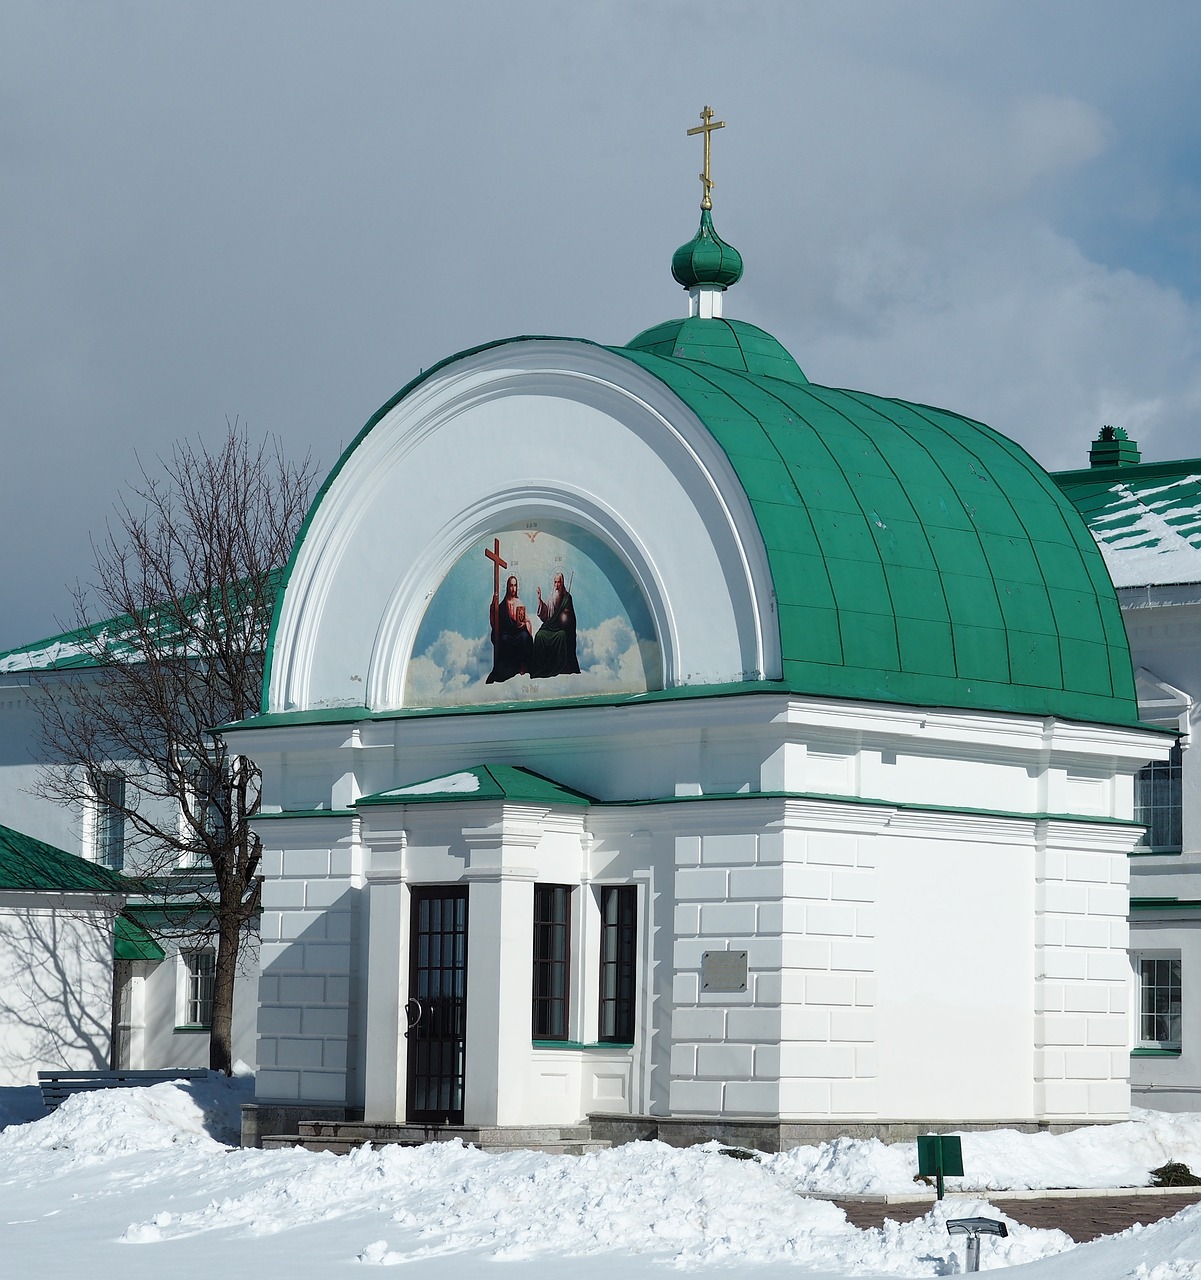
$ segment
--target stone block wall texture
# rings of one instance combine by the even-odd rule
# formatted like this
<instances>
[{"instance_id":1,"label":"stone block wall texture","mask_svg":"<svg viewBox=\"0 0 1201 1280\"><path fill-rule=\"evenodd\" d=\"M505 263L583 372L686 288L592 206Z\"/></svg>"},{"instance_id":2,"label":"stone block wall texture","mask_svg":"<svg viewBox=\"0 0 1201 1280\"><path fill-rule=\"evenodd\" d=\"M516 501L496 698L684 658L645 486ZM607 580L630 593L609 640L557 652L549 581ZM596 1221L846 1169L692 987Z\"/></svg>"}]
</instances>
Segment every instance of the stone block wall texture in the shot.
<instances>
[{"instance_id":1,"label":"stone block wall texture","mask_svg":"<svg viewBox=\"0 0 1201 1280\"><path fill-rule=\"evenodd\" d=\"M357 969L358 932L354 909L359 889L352 850L347 844L331 844L327 847L309 846L265 851L260 957L257 1098L267 1100L343 1103L352 1095L347 1066L353 1059L354 1013L351 996Z\"/></svg>"},{"instance_id":2,"label":"stone block wall texture","mask_svg":"<svg viewBox=\"0 0 1201 1280\"><path fill-rule=\"evenodd\" d=\"M873 1113L875 1080L873 863L861 840L848 834L775 832L679 837L676 842L676 893L670 1108L675 1115L820 1116ZM745 993L706 993L701 990L702 954L722 950L746 950L749 982Z\"/></svg>"},{"instance_id":3,"label":"stone block wall texture","mask_svg":"<svg viewBox=\"0 0 1201 1280\"><path fill-rule=\"evenodd\" d=\"M1124 1117L1129 1104L1129 999L1128 858L1121 852L1096 851L1070 831L1050 834L1047 846L1036 854L1035 1021L1035 1110L1040 1118L1087 1116L1091 1118Z\"/></svg>"}]
</instances>

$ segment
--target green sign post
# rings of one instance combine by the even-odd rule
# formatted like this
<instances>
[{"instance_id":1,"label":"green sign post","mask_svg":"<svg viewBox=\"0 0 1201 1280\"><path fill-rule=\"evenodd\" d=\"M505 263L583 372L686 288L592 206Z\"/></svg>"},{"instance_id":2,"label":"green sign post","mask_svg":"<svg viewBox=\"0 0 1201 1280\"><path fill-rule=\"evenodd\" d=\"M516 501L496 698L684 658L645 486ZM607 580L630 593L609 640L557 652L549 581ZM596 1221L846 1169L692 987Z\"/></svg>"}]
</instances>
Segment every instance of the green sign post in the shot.
<instances>
[{"instance_id":1,"label":"green sign post","mask_svg":"<svg viewBox=\"0 0 1201 1280\"><path fill-rule=\"evenodd\" d=\"M919 1176L932 1176L936 1178L936 1192L938 1200L944 1197L944 1176L963 1177L961 1138L956 1135L925 1135L917 1137Z\"/></svg>"}]
</instances>

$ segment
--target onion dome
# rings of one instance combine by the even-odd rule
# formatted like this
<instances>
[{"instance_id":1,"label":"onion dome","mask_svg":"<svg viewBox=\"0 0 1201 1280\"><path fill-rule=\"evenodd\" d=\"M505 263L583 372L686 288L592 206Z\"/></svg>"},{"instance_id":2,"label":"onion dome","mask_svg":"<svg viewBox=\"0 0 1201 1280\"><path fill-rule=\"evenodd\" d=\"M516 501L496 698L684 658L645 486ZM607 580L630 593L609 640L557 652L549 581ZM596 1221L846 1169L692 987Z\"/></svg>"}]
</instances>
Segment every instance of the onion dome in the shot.
<instances>
[{"instance_id":1,"label":"onion dome","mask_svg":"<svg viewBox=\"0 0 1201 1280\"><path fill-rule=\"evenodd\" d=\"M707 286L725 289L739 280L744 272L741 254L717 234L713 226L711 211L705 207L701 213L700 227L694 238L679 247L673 255L671 268L674 279L686 289Z\"/></svg>"}]
</instances>

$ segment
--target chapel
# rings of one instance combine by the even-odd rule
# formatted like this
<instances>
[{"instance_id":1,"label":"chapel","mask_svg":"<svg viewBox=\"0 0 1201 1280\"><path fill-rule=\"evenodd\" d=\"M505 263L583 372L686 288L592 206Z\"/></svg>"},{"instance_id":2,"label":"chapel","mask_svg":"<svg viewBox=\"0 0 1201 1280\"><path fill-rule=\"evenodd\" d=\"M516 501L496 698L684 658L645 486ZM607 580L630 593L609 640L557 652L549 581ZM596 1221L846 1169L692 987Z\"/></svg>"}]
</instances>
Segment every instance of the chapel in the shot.
<instances>
[{"instance_id":1,"label":"chapel","mask_svg":"<svg viewBox=\"0 0 1201 1280\"><path fill-rule=\"evenodd\" d=\"M1151 760L1167 760L1173 740L1141 724L1123 619L1101 553L1073 504L1022 447L981 423L947 410L815 383L771 334L724 311L744 264L713 224L708 146L716 122L706 107L700 227L670 260L687 311L616 346L578 338L514 337L451 355L410 382L372 417L330 473L309 514L278 595L261 714L224 732L263 768L263 899L256 1091L245 1140L296 1131L301 1119L391 1127L394 1135L588 1127L607 1139L720 1137L770 1148L850 1132L895 1135L948 1126L1067 1126L1129 1115L1128 855L1143 832L1133 820L1134 776Z\"/></svg>"}]
</instances>

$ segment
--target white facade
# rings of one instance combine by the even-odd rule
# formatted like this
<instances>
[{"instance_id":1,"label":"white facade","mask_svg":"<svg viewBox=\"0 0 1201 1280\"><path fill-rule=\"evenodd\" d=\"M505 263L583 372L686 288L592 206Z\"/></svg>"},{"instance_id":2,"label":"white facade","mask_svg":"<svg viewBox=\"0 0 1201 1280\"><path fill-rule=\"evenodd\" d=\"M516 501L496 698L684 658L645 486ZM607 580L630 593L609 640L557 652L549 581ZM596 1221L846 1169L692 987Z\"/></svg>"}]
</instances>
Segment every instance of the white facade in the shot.
<instances>
[{"instance_id":1,"label":"white facade","mask_svg":"<svg viewBox=\"0 0 1201 1280\"><path fill-rule=\"evenodd\" d=\"M1128 854L1141 832L1131 823L1135 772L1171 744L1148 732L1053 717L793 694L779 684L784 659L769 557L742 482L704 424L657 379L600 347L547 340L509 343L453 361L377 415L331 476L295 553L277 616L264 716L229 731L229 743L264 769L264 875L257 1096L260 1105L389 1122L447 1120L471 1126L566 1124L594 1115L805 1125L965 1122L1072 1123L1125 1118L1129 1108ZM563 528L607 545L646 601L662 680L642 695L554 702L581 686L501 672L459 683L460 705L422 703L414 679L427 614L466 557L491 582L490 559ZM466 1023L430 1048L430 934L417 913L433 900L461 957L443 976ZM634 978L625 1036L605 1035L614 975ZM444 1099L422 1091L430 1054L455 1054ZM545 979L558 994L557 1036L538 1038ZM538 918L539 903L553 886L572 890L564 918ZM615 924L618 886L637 907L633 936ZM539 929L570 942L556 970ZM529 597L531 572L503 590ZM447 651L464 637L442 632Z\"/></svg>"},{"instance_id":2,"label":"white facade","mask_svg":"<svg viewBox=\"0 0 1201 1280\"><path fill-rule=\"evenodd\" d=\"M81 1070L110 1066L110 1036L115 1026L117 1039L115 1065L131 1069L208 1066L209 1052L207 1028L188 1025L182 1003L187 984L182 955L204 945L197 927L155 929L164 958L113 964L113 917L115 906L105 913L69 912L68 928L56 938L65 964L78 969L79 987L72 996L65 983L58 1004L61 1016L80 1026L104 1027L100 1040L88 1035L86 1049L80 1048L67 1065ZM43 665L63 655L63 643L47 642L0 658L0 824L91 862L103 864L97 804L77 811L36 792L44 768L40 721L35 703L40 694L39 681L54 678ZM257 986L256 941L249 939L236 983L233 1058L254 1065ZM0 1068L9 1052L7 1034L0 1029ZM22 1084L34 1081L38 1067L27 1061ZM128 865L116 868L137 871L137 852L128 850ZM14 1061L21 1059L23 1041L17 1038L12 1053Z\"/></svg>"},{"instance_id":3,"label":"white facade","mask_svg":"<svg viewBox=\"0 0 1201 1280\"><path fill-rule=\"evenodd\" d=\"M469 886L464 1124L574 1123L588 1113L841 1120L1063 1121L1122 1118L1128 1108L1127 854L1138 833L1127 824L1133 774L1149 750L1143 734L1002 717L923 713L892 707L749 696L606 710L603 736L588 732L596 712L559 709L522 713L522 746L511 740L513 713L259 730L247 735L275 790L299 767L312 787L323 767L327 797L350 780L365 795L467 768L483 757L543 772L555 760L559 781L577 789L602 776L617 796L642 789L649 759L679 784L679 795L651 804L605 801L587 807L454 797L453 793L261 820L266 845L258 1090L260 1102L364 1107L368 1121L404 1119L411 890L424 884ZM597 889L606 883L638 886L637 1013L633 1047L599 1044L596 1009L599 954ZM531 1041L533 894L535 883L574 885L569 1038L561 1048ZM746 991L712 995L700 989L704 953L747 951Z\"/></svg>"},{"instance_id":4,"label":"white facade","mask_svg":"<svg viewBox=\"0 0 1201 1280\"><path fill-rule=\"evenodd\" d=\"M94 895L4 891L0 893L0 1087L35 1085L38 1071L103 1069L109 1065L113 920L118 902Z\"/></svg>"}]
</instances>

